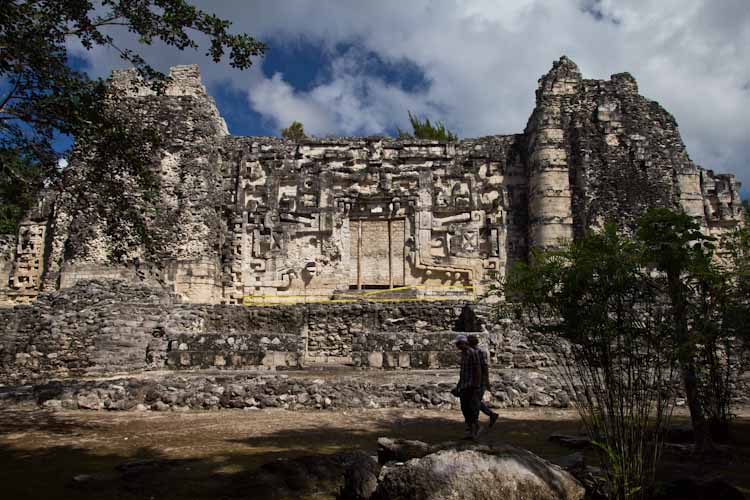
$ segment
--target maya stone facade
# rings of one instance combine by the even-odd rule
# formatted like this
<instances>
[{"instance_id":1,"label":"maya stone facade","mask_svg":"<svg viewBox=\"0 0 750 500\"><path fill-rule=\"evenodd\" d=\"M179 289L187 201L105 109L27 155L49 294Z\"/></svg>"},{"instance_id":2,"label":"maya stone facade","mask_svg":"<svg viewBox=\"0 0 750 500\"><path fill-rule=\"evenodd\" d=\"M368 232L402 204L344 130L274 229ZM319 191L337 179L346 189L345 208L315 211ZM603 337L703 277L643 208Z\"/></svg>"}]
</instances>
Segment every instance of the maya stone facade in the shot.
<instances>
[{"instance_id":1,"label":"maya stone facade","mask_svg":"<svg viewBox=\"0 0 750 500\"><path fill-rule=\"evenodd\" d=\"M378 137L309 139L297 143L276 138L232 136L203 86L196 65L172 68L172 82L163 96L144 89L131 91L128 111L159 123L167 141L156 167L162 183L157 216L149 222L149 231L158 236L159 248L148 251L134 244L121 259L112 258L113 237L104 230L108 220L79 208L65 193L44 197L23 222L17 237L0 239L0 300L6 304L30 302L40 292L67 288L82 280L114 278L157 285L189 303L230 304L257 302L326 300L353 290L413 287L412 296L465 296L472 286L480 290L486 277L505 274L514 261L528 258L530 247L553 247L611 219L630 228L647 207L678 208L697 218L708 232L719 233L739 223L743 216L736 177L699 168L689 158L673 117L655 102L640 96L634 78L623 72L606 81L584 79L575 64L564 56L539 80L535 108L523 133L463 140L451 143ZM125 85L134 74L124 71L113 74L112 85Z\"/></svg>"}]
</instances>

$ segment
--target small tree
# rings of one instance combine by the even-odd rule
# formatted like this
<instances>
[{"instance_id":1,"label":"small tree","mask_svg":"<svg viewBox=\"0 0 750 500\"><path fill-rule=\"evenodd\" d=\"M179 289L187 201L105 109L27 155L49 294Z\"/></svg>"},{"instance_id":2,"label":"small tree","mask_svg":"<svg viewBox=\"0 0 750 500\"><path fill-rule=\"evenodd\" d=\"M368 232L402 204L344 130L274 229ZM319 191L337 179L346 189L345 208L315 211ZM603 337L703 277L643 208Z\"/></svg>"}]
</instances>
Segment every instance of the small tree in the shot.
<instances>
[{"instance_id":1,"label":"small tree","mask_svg":"<svg viewBox=\"0 0 750 500\"><path fill-rule=\"evenodd\" d=\"M565 249L554 252L535 252L530 264L518 264L509 274L505 295L519 302L528 325L551 339L558 358L557 369L562 380L576 399L576 405L589 436L598 449L607 480L609 498L644 498L654 480L656 466L660 455L662 431L671 415L674 383L674 362L669 335L664 335L664 329L670 318L664 304L658 301L652 288L645 286L646 281L640 261L640 243L618 235L615 225L608 225L602 234L590 234Z\"/></svg>"},{"instance_id":2,"label":"small tree","mask_svg":"<svg viewBox=\"0 0 750 500\"><path fill-rule=\"evenodd\" d=\"M701 397L698 363L698 345L710 335L702 335L711 321L693 321L698 314L711 314L716 310L709 297L713 278L711 264L715 238L705 235L697 222L684 213L676 213L666 209L654 209L647 212L641 220L637 235L644 244L643 261L658 272L651 281L662 292L669 302L672 317L671 334L675 341L682 379L694 433L696 449L700 451L711 451L714 447L704 407L705 397Z\"/></svg>"},{"instance_id":3,"label":"small tree","mask_svg":"<svg viewBox=\"0 0 750 500\"><path fill-rule=\"evenodd\" d=\"M304 130L303 124L297 121L293 121L290 126L281 130L281 135L286 139L298 142L306 138L307 137Z\"/></svg>"},{"instance_id":4,"label":"small tree","mask_svg":"<svg viewBox=\"0 0 750 500\"><path fill-rule=\"evenodd\" d=\"M402 131L399 127L397 130L399 138L411 138L435 140L443 142L451 142L459 140L457 135L446 129L442 122L437 122L434 126L430 121L428 117L421 121L418 116L414 115L409 111L409 119L413 129L413 135Z\"/></svg>"},{"instance_id":5,"label":"small tree","mask_svg":"<svg viewBox=\"0 0 750 500\"><path fill-rule=\"evenodd\" d=\"M710 432L714 439L722 441L728 438L732 417L733 389L736 385L737 365L741 362L739 353L750 338L750 240L750 230L745 227L739 227L722 237L721 254L695 273L697 304L692 310L691 319L692 328L698 333L699 395L704 404Z\"/></svg>"}]
</instances>

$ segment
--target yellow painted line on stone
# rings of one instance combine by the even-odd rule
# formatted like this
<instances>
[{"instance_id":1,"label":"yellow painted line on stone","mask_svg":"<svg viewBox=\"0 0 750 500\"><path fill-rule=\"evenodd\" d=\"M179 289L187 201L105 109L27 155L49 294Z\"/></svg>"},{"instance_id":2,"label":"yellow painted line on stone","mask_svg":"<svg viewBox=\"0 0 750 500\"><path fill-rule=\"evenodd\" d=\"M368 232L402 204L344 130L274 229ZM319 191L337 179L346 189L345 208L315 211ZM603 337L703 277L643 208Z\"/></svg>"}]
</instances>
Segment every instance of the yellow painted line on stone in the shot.
<instances>
[{"instance_id":1,"label":"yellow painted line on stone","mask_svg":"<svg viewBox=\"0 0 750 500\"><path fill-rule=\"evenodd\" d=\"M407 302L430 301L445 301L446 297L419 297L397 298L378 298L377 295L405 290L419 289L440 290L472 290L470 295L456 297L455 298L476 300L476 294L474 285L447 285L439 286L417 285L408 285L387 289L380 289L356 294L336 294L331 299L329 295L316 294L306 295L248 295L243 297L243 305L276 305L306 303L356 303L365 300L372 302Z\"/></svg>"}]
</instances>

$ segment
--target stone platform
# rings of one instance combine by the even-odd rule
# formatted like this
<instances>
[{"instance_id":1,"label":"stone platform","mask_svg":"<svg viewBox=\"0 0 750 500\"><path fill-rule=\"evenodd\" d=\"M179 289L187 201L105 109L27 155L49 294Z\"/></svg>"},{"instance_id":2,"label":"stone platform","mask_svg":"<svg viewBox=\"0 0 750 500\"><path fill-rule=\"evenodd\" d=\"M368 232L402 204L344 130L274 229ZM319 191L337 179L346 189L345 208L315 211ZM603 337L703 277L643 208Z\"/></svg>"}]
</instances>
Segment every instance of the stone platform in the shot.
<instances>
[{"instance_id":1,"label":"stone platform","mask_svg":"<svg viewBox=\"0 0 750 500\"><path fill-rule=\"evenodd\" d=\"M0 311L0 380L13 384L42 381L53 378L92 376L163 369L188 370L212 368L230 370L296 370L317 365L346 364L356 367L395 369L433 369L457 366L458 356L452 342L458 332L476 331L489 351L491 364L500 367L532 368L548 365L547 355L533 350L526 335L510 321L502 320L487 328L480 317L488 312L483 307L465 301L389 302L360 302L340 304L297 304L274 306L252 306L184 303L175 295L158 288L115 280L94 280L79 283L71 288L42 294L34 303Z\"/></svg>"}]
</instances>

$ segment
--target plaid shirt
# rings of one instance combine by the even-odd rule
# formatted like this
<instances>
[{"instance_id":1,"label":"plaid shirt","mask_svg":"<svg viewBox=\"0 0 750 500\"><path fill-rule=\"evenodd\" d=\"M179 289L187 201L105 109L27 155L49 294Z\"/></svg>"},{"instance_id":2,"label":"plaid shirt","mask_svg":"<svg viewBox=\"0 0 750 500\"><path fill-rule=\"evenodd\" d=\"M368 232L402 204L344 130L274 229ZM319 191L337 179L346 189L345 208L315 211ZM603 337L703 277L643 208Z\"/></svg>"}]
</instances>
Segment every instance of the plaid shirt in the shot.
<instances>
[{"instance_id":1,"label":"plaid shirt","mask_svg":"<svg viewBox=\"0 0 750 500\"><path fill-rule=\"evenodd\" d=\"M476 349L480 359L482 379L481 385L485 388L489 387L489 376L488 353L483 349L478 348Z\"/></svg>"},{"instance_id":2,"label":"plaid shirt","mask_svg":"<svg viewBox=\"0 0 750 500\"><path fill-rule=\"evenodd\" d=\"M481 375L481 360L479 352L475 349L469 347L461 353L460 375L457 387L459 391L469 388L477 388L482 384Z\"/></svg>"}]
</instances>

